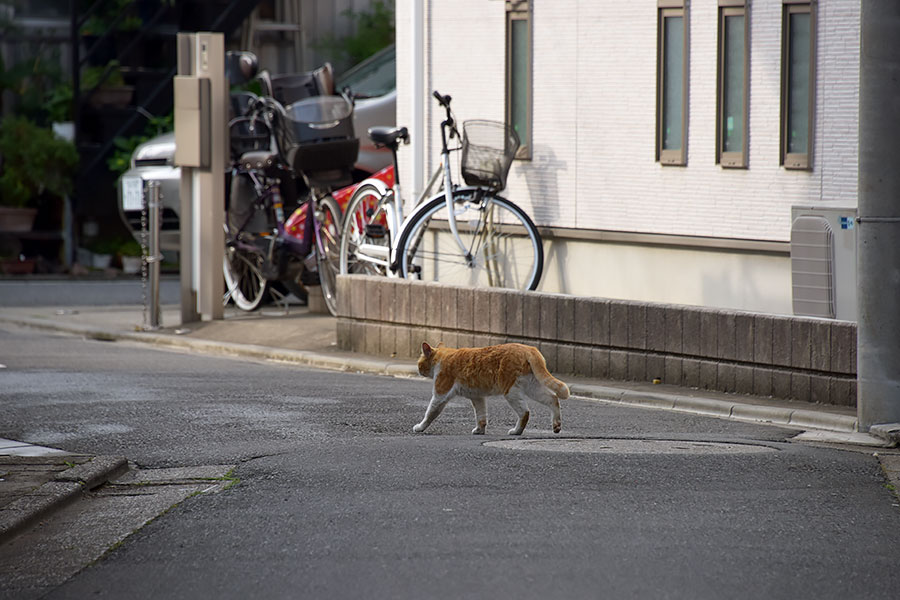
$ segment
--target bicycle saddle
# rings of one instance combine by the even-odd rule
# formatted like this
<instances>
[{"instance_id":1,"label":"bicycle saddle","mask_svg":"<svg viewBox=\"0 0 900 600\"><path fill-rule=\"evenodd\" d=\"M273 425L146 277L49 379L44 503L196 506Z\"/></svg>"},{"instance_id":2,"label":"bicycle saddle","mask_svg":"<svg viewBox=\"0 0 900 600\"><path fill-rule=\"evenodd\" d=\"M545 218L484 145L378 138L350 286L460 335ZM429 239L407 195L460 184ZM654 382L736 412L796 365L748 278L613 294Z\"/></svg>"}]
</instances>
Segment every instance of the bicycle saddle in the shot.
<instances>
[{"instance_id":1,"label":"bicycle saddle","mask_svg":"<svg viewBox=\"0 0 900 600\"><path fill-rule=\"evenodd\" d=\"M396 127L376 126L368 129L368 134L370 138L376 145L392 147L397 147L400 141L409 142L409 137L407 127Z\"/></svg>"}]
</instances>

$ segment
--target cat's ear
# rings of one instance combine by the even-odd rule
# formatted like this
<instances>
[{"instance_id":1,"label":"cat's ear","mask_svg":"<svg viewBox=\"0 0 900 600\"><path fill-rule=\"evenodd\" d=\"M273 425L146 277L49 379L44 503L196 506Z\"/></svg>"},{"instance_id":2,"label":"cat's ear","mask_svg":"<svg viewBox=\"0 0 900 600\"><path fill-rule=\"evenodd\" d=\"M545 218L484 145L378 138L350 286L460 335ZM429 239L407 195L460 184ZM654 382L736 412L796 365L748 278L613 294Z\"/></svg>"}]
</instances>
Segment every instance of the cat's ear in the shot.
<instances>
[{"instance_id":1,"label":"cat's ear","mask_svg":"<svg viewBox=\"0 0 900 600\"><path fill-rule=\"evenodd\" d=\"M444 343L443 342L439 342L439 343L436 347L436 348L440 348L444 346Z\"/></svg>"},{"instance_id":2,"label":"cat's ear","mask_svg":"<svg viewBox=\"0 0 900 600\"><path fill-rule=\"evenodd\" d=\"M422 352L426 359L430 358L433 352L432 348L427 342L423 342L422 345Z\"/></svg>"}]
</instances>

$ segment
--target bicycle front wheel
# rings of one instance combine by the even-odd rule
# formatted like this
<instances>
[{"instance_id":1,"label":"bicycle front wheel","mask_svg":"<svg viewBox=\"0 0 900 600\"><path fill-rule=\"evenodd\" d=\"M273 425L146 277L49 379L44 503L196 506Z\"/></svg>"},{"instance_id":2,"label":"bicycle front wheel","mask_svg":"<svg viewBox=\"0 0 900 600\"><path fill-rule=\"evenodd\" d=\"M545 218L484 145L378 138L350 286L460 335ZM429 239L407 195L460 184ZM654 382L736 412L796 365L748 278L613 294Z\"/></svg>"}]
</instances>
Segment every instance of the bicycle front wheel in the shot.
<instances>
[{"instance_id":1,"label":"bicycle front wheel","mask_svg":"<svg viewBox=\"0 0 900 600\"><path fill-rule=\"evenodd\" d=\"M340 270L339 258L340 254L341 210L336 201L330 195L319 200L316 215L316 247L317 265L321 289L327 308L332 315L337 315L336 277Z\"/></svg>"},{"instance_id":2,"label":"bicycle front wheel","mask_svg":"<svg viewBox=\"0 0 900 600\"><path fill-rule=\"evenodd\" d=\"M540 234L528 215L513 203L499 196L477 190L459 190L453 194L454 212L460 239L466 248L465 253L450 230L445 200L441 197L433 198L402 234L398 244L401 276L464 286L535 290L540 280L543 266L543 249Z\"/></svg>"}]
</instances>

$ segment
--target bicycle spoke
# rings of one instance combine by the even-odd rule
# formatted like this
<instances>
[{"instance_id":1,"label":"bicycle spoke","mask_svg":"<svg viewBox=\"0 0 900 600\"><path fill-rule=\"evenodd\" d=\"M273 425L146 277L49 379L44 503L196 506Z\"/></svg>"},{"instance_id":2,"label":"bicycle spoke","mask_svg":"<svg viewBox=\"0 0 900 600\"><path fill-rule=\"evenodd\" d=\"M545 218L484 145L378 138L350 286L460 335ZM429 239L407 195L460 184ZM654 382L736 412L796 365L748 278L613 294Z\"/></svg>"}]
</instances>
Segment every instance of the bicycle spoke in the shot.
<instances>
[{"instance_id":1,"label":"bicycle spoke","mask_svg":"<svg viewBox=\"0 0 900 600\"><path fill-rule=\"evenodd\" d=\"M226 251L223 258L223 272L225 277L227 290L223 297L223 302L232 301L242 310L251 311L259 307L263 302L268 291L268 283L259 270L258 265L259 257L254 254L249 254L242 250L230 246Z\"/></svg>"},{"instance_id":2,"label":"bicycle spoke","mask_svg":"<svg viewBox=\"0 0 900 600\"><path fill-rule=\"evenodd\" d=\"M429 207L404 236L401 254L402 270L406 276L414 275L428 281L439 281L451 284L532 289L537 283L542 266L542 252L539 235L521 211L506 201L493 196L487 197L484 202L476 204L461 196L456 201L455 212L460 239L466 247L468 256L463 254L448 227L445 205L433 200Z\"/></svg>"},{"instance_id":3,"label":"bicycle spoke","mask_svg":"<svg viewBox=\"0 0 900 600\"><path fill-rule=\"evenodd\" d=\"M375 225L387 228L387 221L382 198L378 187L365 185L356 192L347 208L341 240L340 263L341 272L352 274L363 274L386 275L385 258L366 254L366 246L378 245L387 248L389 237L373 237L368 226Z\"/></svg>"}]
</instances>

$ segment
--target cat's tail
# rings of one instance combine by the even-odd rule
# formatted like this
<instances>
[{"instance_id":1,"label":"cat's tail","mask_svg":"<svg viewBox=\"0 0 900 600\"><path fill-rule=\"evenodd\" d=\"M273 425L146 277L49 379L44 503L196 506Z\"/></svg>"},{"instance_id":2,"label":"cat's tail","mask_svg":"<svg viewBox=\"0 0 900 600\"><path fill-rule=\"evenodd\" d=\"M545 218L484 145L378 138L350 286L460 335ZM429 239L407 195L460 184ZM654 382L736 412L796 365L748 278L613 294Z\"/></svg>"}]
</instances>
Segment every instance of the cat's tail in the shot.
<instances>
[{"instance_id":1,"label":"cat's tail","mask_svg":"<svg viewBox=\"0 0 900 600\"><path fill-rule=\"evenodd\" d=\"M528 361L534 375L541 383L555 394L558 399L567 399L569 396L569 388L564 382L556 378L548 371L544 357L537 349L533 349L533 352L528 352Z\"/></svg>"}]
</instances>

